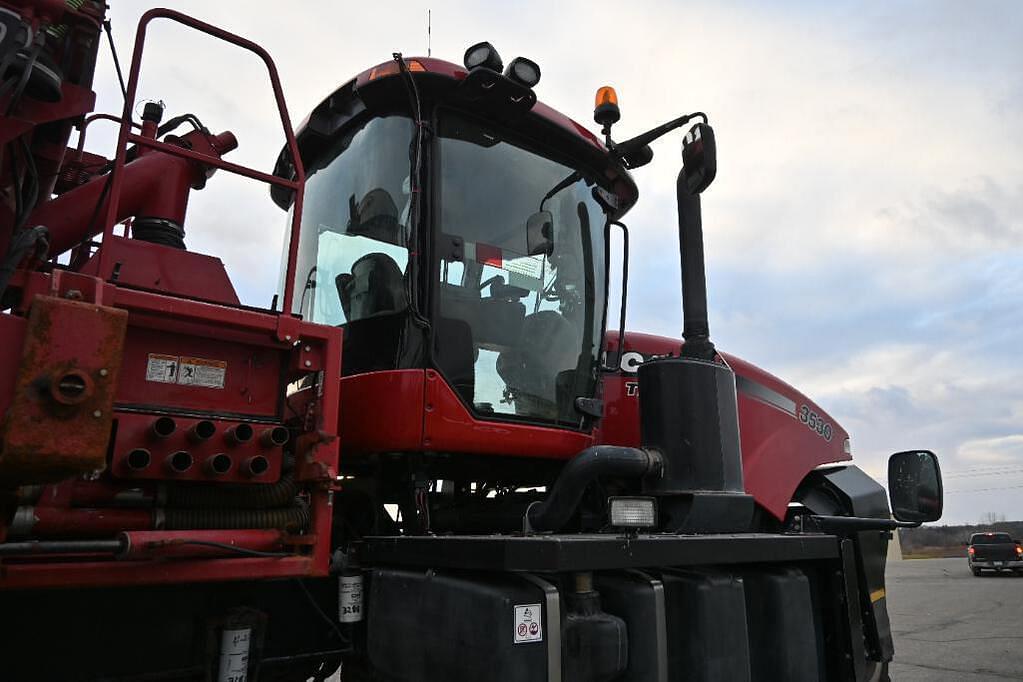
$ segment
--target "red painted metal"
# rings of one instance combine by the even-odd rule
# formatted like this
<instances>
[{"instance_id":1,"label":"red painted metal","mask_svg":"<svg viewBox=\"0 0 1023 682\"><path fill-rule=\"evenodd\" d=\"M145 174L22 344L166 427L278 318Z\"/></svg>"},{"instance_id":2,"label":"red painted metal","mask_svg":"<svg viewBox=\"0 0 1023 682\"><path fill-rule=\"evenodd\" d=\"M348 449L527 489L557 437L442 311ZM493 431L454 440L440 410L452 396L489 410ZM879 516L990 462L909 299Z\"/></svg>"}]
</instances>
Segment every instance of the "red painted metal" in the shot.
<instances>
[{"instance_id":1,"label":"red painted metal","mask_svg":"<svg viewBox=\"0 0 1023 682\"><path fill-rule=\"evenodd\" d=\"M175 329L173 323L157 330L148 326L148 319L133 315L130 319L117 404L122 408L143 409L148 406L159 406L162 411L228 415L245 415L264 420L277 420L281 415L282 391L280 376L290 349L278 344L275 349L255 342L270 340L249 338L247 343L238 338L224 341L215 323L193 321ZM190 360L198 360L224 364L224 387L216 388L178 383L182 378L180 368ZM167 382L149 378L160 358L177 359L176 377Z\"/></svg>"},{"instance_id":2,"label":"red painted metal","mask_svg":"<svg viewBox=\"0 0 1023 682\"><path fill-rule=\"evenodd\" d=\"M416 451L421 445L423 429L423 405L426 375L423 369L374 372L346 377L341 380L341 403L339 432L343 434L342 457L366 453Z\"/></svg>"},{"instance_id":3,"label":"red painted metal","mask_svg":"<svg viewBox=\"0 0 1023 682\"><path fill-rule=\"evenodd\" d=\"M73 273L54 279L35 272L20 281L28 290L45 286L61 291L72 285L100 295L128 310L131 323L159 315L169 327L214 330L220 338L222 329L208 324L219 320L228 331L251 342L255 337L263 340L257 347L314 359L322 365L321 384L316 386L309 437L297 445L296 477L309 489L310 528L306 535L288 539L292 558L207 558L202 560L132 561L130 571L115 561L92 562L45 557L6 559L0 567L0 588L120 585L326 575L329 567L332 512L330 498L337 476L339 387L341 347L341 329L307 323L287 317L195 302L98 283L91 289L83 285L93 278ZM55 515L100 513L73 509L71 505L89 501L98 502L110 496L109 486L77 483L72 481L45 488L35 507ZM128 528L126 513L153 520L156 508L145 506L138 509L103 509L103 518L120 518L112 527ZM128 495L134 504L147 505L150 498L143 495ZM304 360L283 363L287 366L304 365ZM87 527L100 527L98 521ZM122 493L120 503L128 501ZM279 392L283 384L275 383Z\"/></svg>"},{"instance_id":4,"label":"red painted metal","mask_svg":"<svg viewBox=\"0 0 1023 682\"><path fill-rule=\"evenodd\" d=\"M30 217L30 223L47 225L51 236L51 254L60 254L103 231L103 225L93 220L93 215L100 215L113 206L111 183L120 184L121 197L105 238L112 236L110 230L114 224L132 216L141 216L167 219L181 225L184 221L190 187L200 178L204 178L204 172L190 161L159 153L151 153L137 158L122 168L117 179L112 180L109 176L98 177L41 205Z\"/></svg>"},{"instance_id":5,"label":"red painted metal","mask_svg":"<svg viewBox=\"0 0 1023 682\"><path fill-rule=\"evenodd\" d=\"M596 149L606 153L606 148L602 141L588 129L560 112L539 101L530 110L535 114L582 139ZM428 57L405 57L406 61L417 61L426 73L447 77L459 81L464 80L468 73L464 67L444 60ZM394 66L394 61L381 63L362 72L354 79L356 89L363 87L372 80L397 75L397 70L382 77L379 71ZM305 119L298 128L300 133L309 119Z\"/></svg>"},{"instance_id":6,"label":"red painted metal","mask_svg":"<svg viewBox=\"0 0 1023 682\"><path fill-rule=\"evenodd\" d=\"M189 530L185 531L127 531L118 536L125 546L117 558L126 560L174 559L216 557L243 557L245 551L266 552L281 552L284 548L284 534L278 530Z\"/></svg>"},{"instance_id":7,"label":"red painted metal","mask_svg":"<svg viewBox=\"0 0 1023 682\"><path fill-rule=\"evenodd\" d=\"M0 314L0 371L0 415L5 415L14 396L15 388L24 341L24 337L27 320L22 317Z\"/></svg>"},{"instance_id":8,"label":"red painted metal","mask_svg":"<svg viewBox=\"0 0 1023 682\"><path fill-rule=\"evenodd\" d=\"M95 480L77 480L57 485L44 486L38 498L34 500L39 506L62 506L108 508L139 507L153 507L158 499L157 486L146 482L127 485L104 478Z\"/></svg>"},{"instance_id":9,"label":"red painted metal","mask_svg":"<svg viewBox=\"0 0 1023 682\"><path fill-rule=\"evenodd\" d=\"M109 253L107 272L98 273L99 259L94 257L81 268L81 273L95 275L105 280L112 279L116 268L117 285L136 288L232 306L240 305L240 301L221 260L216 257L146 242L113 236L102 246Z\"/></svg>"},{"instance_id":10,"label":"red painted metal","mask_svg":"<svg viewBox=\"0 0 1023 682\"><path fill-rule=\"evenodd\" d=\"M778 519L783 519L795 489L810 471L819 465L850 460L851 456L843 450L848 434L823 410L799 391L761 369L736 357L722 353L737 376L750 380L792 401L797 411L804 405L830 423L834 430L829 442L799 421L798 414L790 414L740 389L738 393L738 406L745 487L758 503ZM640 446L638 386L634 372L641 356L678 355L682 343L677 339L630 332L626 334L624 364L631 372L621 371L605 374L603 383L605 407L601 428L601 440L607 444ZM604 348L617 351L617 332L608 332Z\"/></svg>"},{"instance_id":11,"label":"red painted metal","mask_svg":"<svg viewBox=\"0 0 1023 682\"><path fill-rule=\"evenodd\" d=\"M537 458L569 459L594 443L593 436L589 433L517 423L479 420L474 417L439 373L433 370L426 370L426 384L421 449L487 455L502 455Z\"/></svg>"},{"instance_id":12,"label":"red painted metal","mask_svg":"<svg viewBox=\"0 0 1023 682\"><path fill-rule=\"evenodd\" d=\"M176 415L173 419L177 428L169 435L161 438L153 433L154 415L117 412L117 433L112 449L110 472L116 478L135 480L195 481L254 484L271 483L279 479L283 456L282 447L266 447L257 436L247 443L233 444L228 436L228 429L239 424L236 420L184 418ZM255 455L267 458L268 468L262 475L252 476L245 473L242 465ZM142 469L134 469L129 464L129 454L136 449L147 451L150 456L150 463ZM205 440L197 440L192 434L193 427L200 422L213 424L215 428L213 436ZM172 457L179 452L187 452L192 462L185 471L178 471L172 468ZM224 455L230 459L230 468L224 473L216 473L208 466L217 455ZM252 424L258 435L260 424Z\"/></svg>"},{"instance_id":13,"label":"red painted metal","mask_svg":"<svg viewBox=\"0 0 1023 682\"><path fill-rule=\"evenodd\" d=\"M113 537L122 531L152 529L155 523L153 511L148 509L76 508L70 508L39 505L35 507L21 507L19 512L32 520L25 522L24 530L30 530L32 539L75 538L92 538Z\"/></svg>"},{"instance_id":14,"label":"red painted metal","mask_svg":"<svg viewBox=\"0 0 1023 682\"><path fill-rule=\"evenodd\" d=\"M128 140L142 147L198 162L205 166L222 169L252 179L289 188L294 190L300 186L298 182L282 178L223 160L220 155L237 147L237 142L230 133L223 133L219 136L215 136L211 142L217 154L205 153L181 146L160 141L134 134L129 134ZM217 139L228 135L234 144L225 144Z\"/></svg>"},{"instance_id":15,"label":"red painted metal","mask_svg":"<svg viewBox=\"0 0 1023 682\"><path fill-rule=\"evenodd\" d=\"M12 589L66 588L78 585L87 585L95 587L126 587L142 585L171 584L193 581L216 582L243 580L326 576L327 572L318 557L292 556L279 558L219 558L185 559L174 561L152 561L143 566L136 561L97 560L69 563L48 563L36 560L6 560L0 567L0 587Z\"/></svg>"},{"instance_id":16,"label":"red painted metal","mask_svg":"<svg viewBox=\"0 0 1023 682\"><path fill-rule=\"evenodd\" d=\"M343 378L340 432L343 436L342 451L344 458L369 453L431 451L472 454L567 459L594 443L590 433L517 423L476 419L440 374L434 370L395 370L375 372Z\"/></svg>"},{"instance_id":17,"label":"red painted metal","mask_svg":"<svg viewBox=\"0 0 1023 682\"><path fill-rule=\"evenodd\" d=\"M280 531L186 531L187 536L259 551L285 552L287 557L244 557L206 546L185 544L183 534L138 535L131 562L83 555L6 557L0 563L0 588L147 584L328 575L333 492L337 486L341 330L307 323L290 312L305 177L276 69L266 52L252 42L169 10L153 10L143 17L138 33L112 174L87 182L105 160L73 149L64 140L53 150L35 145L38 158L57 161L52 173L40 165L43 176L61 174L63 194L56 200L42 199L32 219L51 228L51 255L79 246L101 231L104 236L97 255L88 262L88 246L80 248L69 270L17 271L7 292L15 295L12 313L0 316L0 391L18 382L19 355L8 350L20 348L34 300L71 298L85 306L111 308L127 320L126 349L112 343L107 350L124 359L130 372L120 381L109 371L110 395L116 388L117 430L111 439L111 423L106 420L102 453L112 455L111 468L91 480L66 480L52 485L24 487L0 503L22 505L21 521L32 520L31 537L107 537L130 528L153 528L161 518L162 490L178 484L172 481L156 485L113 477L123 466L123 449L141 441L157 467L164 450L182 445L187 428L205 416L219 427L212 440L188 444L206 481L203 461L219 451L241 460L256 454L271 458L271 468L261 478L278 478L282 446L265 447L257 436L260 430L290 418L284 400L286 385L303 377L314 379L295 447L295 478L308 505L310 521L305 533L282 541ZM215 137L198 132L158 142L150 122L135 136L131 114L136 94L146 25L155 18L167 18L254 52L266 64L290 153L297 167L294 178L280 178L219 159L237 144L230 132ZM295 201L282 315L242 308L219 260L113 236L116 224L130 217L158 217L184 224L189 189L201 187L216 168L293 190ZM65 84L63 101L56 107L26 101L0 124L0 138L10 140L43 122L88 114L95 96L87 88ZM145 380L150 353L227 363L223 388ZM59 329L62 342L90 344L101 327L88 320L72 330ZM173 415L179 430L156 445L148 426L160 415ZM255 438L241 443L223 438L229 426L252 420ZM95 17L70 9L68 15L101 27ZM73 409L75 396L56 399L62 409ZM83 371L79 377L95 392L96 378ZM127 162L127 142L138 145L137 157ZM12 217L9 210L2 217L4 239ZM241 483L235 473L215 479ZM109 404L102 412L103 421L116 411ZM73 419L64 426L78 429L82 420ZM72 163L63 168L59 160L67 153ZM14 389L3 393L5 409Z\"/></svg>"},{"instance_id":18,"label":"red painted metal","mask_svg":"<svg viewBox=\"0 0 1023 682\"><path fill-rule=\"evenodd\" d=\"M57 480L103 468L112 422L112 408L121 362L127 319L125 311L88 303L38 295L33 301L25 334L25 341L12 402L0 431L0 483L13 486Z\"/></svg>"}]
</instances>

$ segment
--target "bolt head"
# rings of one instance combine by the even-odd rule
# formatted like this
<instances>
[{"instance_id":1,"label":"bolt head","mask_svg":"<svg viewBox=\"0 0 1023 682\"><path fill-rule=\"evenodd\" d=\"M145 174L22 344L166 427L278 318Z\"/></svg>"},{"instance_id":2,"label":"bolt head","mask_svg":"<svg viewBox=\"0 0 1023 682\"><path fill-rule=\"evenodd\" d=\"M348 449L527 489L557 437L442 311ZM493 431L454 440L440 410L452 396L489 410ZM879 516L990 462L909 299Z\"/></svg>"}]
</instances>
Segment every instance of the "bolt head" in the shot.
<instances>
[{"instance_id":1,"label":"bolt head","mask_svg":"<svg viewBox=\"0 0 1023 682\"><path fill-rule=\"evenodd\" d=\"M98 410L95 410L91 415L95 418L101 418L102 416L102 411Z\"/></svg>"},{"instance_id":2,"label":"bolt head","mask_svg":"<svg viewBox=\"0 0 1023 682\"><path fill-rule=\"evenodd\" d=\"M108 376L109 372L107 369L103 368L102 367L99 371L99 376L104 377Z\"/></svg>"},{"instance_id":3,"label":"bolt head","mask_svg":"<svg viewBox=\"0 0 1023 682\"><path fill-rule=\"evenodd\" d=\"M306 367L311 367L312 364L310 360L306 360L304 364L305 364Z\"/></svg>"}]
</instances>

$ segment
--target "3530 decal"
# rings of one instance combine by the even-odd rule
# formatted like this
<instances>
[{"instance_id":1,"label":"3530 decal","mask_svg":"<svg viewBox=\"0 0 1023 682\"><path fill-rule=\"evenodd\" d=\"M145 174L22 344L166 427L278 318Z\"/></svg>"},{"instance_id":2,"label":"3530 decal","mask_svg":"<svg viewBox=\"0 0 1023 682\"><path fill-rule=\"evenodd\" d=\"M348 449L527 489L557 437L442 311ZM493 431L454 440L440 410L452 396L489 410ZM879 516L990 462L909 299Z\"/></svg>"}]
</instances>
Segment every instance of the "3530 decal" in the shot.
<instances>
[{"instance_id":1,"label":"3530 decal","mask_svg":"<svg viewBox=\"0 0 1023 682\"><path fill-rule=\"evenodd\" d=\"M822 437L828 442L832 441L833 433L833 427L820 416L806 405L802 405L799 411L798 417L800 422L805 424L813 431Z\"/></svg>"}]
</instances>

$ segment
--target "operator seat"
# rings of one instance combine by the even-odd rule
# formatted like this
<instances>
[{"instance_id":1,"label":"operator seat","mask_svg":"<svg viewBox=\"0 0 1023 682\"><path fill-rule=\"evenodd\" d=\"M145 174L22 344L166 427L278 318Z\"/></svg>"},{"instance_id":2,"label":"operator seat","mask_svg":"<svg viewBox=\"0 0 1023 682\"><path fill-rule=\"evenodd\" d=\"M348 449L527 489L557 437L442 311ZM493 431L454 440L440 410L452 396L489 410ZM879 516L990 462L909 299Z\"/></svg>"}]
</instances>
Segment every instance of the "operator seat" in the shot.
<instances>
[{"instance_id":1,"label":"operator seat","mask_svg":"<svg viewBox=\"0 0 1023 682\"><path fill-rule=\"evenodd\" d=\"M346 321L342 349L342 374L347 375L395 368L408 309L408 301L402 271L393 258L384 253L375 252L364 255L354 262L350 273L341 273L334 279Z\"/></svg>"},{"instance_id":2,"label":"operator seat","mask_svg":"<svg viewBox=\"0 0 1023 682\"><path fill-rule=\"evenodd\" d=\"M558 390L559 374L576 369L580 351L579 331L558 312L547 310L526 316L523 322L518 344L514 347L500 353L497 359L496 370L509 389L515 393L515 406L517 414L557 419L559 400Z\"/></svg>"}]
</instances>

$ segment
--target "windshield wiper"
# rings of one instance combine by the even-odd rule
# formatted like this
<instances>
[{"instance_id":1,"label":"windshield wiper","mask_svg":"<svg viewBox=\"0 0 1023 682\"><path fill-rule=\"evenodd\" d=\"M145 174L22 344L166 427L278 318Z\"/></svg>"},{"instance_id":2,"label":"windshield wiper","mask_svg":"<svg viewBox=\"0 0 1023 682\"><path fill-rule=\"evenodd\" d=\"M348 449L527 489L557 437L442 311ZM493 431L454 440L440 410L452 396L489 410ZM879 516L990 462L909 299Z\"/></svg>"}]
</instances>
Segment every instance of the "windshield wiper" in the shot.
<instances>
[{"instance_id":1,"label":"windshield wiper","mask_svg":"<svg viewBox=\"0 0 1023 682\"><path fill-rule=\"evenodd\" d=\"M543 198L540 203L538 211L542 211L545 203L559 192L572 185L582 179L582 174L578 171L574 171L553 187Z\"/></svg>"}]
</instances>

